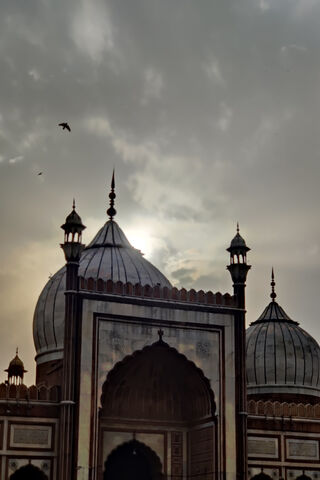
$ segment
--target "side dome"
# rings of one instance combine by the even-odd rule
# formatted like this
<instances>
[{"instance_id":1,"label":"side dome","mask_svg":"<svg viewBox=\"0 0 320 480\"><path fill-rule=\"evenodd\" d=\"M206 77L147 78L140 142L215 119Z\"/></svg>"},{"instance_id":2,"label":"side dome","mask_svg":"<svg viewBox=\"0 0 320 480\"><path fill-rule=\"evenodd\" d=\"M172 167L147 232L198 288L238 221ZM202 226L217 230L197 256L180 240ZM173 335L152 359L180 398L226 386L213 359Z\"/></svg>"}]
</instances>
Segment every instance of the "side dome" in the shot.
<instances>
[{"instance_id":1,"label":"side dome","mask_svg":"<svg viewBox=\"0 0 320 480\"><path fill-rule=\"evenodd\" d=\"M96 235L92 241L84 250L80 258L79 275L88 278L107 280L136 283L143 285L172 287L170 281L136 249L132 246L119 226L114 220L108 220ZM36 360L38 365L46 362L63 359L65 298L64 294L66 282L66 269L63 267L50 278L40 295L35 309L33 325L33 334L36 351Z\"/></svg>"},{"instance_id":2,"label":"side dome","mask_svg":"<svg viewBox=\"0 0 320 480\"><path fill-rule=\"evenodd\" d=\"M299 326L297 322L292 320L275 300L276 296L274 292L274 281L272 277L272 300L258 319L250 325L246 332L246 359L247 381L247 393L260 399L272 398L285 400L296 395L302 396L309 401L320 396L320 347L315 339Z\"/></svg>"}]
</instances>

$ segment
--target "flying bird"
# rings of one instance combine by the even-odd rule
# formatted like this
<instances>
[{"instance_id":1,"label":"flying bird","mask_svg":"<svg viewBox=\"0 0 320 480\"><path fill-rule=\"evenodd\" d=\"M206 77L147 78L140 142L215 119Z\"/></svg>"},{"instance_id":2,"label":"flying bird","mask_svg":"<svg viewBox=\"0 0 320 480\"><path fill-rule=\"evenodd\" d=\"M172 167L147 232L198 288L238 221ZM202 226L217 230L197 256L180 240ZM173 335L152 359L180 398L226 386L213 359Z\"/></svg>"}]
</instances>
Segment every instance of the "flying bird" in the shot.
<instances>
[{"instance_id":1,"label":"flying bird","mask_svg":"<svg viewBox=\"0 0 320 480\"><path fill-rule=\"evenodd\" d=\"M58 125L61 126L63 130L67 129L70 133L71 131L71 129L68 123L67 122L63 122Z\"/></svg>"},{"instance_id":2,"label":"flying bird","mask_svg":"<svg viewBox=\"0 0 320 480\"><path fill-rule=\"evenodd\" d=\"M43 172L39 172L38 175L39 176L43 174Z\"/></svg>"}]
</instances>

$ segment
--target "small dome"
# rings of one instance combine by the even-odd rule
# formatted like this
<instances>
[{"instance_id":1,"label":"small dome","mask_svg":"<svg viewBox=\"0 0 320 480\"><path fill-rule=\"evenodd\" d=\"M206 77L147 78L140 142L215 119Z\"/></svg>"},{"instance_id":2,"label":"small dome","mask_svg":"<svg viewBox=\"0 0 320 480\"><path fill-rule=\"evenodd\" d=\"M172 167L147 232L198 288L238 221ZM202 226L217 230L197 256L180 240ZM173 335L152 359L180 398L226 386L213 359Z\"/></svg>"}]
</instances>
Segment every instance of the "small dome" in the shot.
<instances>
[{"instance_id":1,"label":"small dome","mask_svg":"<svg viewBox=\"0 0 320 480\"><path fill-rule=\"evenodd\" d=\"M82 225L82 221L80 216L79 216L75 210L71 210L73 211L67 216L66 221L65 223L71 225L69 224L76 225Z\"/></svg>"},{"instance_id":2,"label":"small dome","mask_svg":"<svg viewBox=\"0 0 320 480\"><path fill-rule=\"evenodd\" d=\"M65 242L74 241L81 242L81 232L86 228L82 223L81 217L78 214L75 209L75 202L73 199L73 204L71 213L66 217L66 221L65 222L61 227L65 232Z\"/></svg>"},{"instance_id":3,"label":"small dome","mask_svg":"<svg viewBox=\"0 0 320 480\"><path fill-rule=\"evenodd\" d=\"M246 243L242 236L241 236L238 232L232 240L230 246L232 248L241 248L246 247Z\"/></svg>"},{"instance_id":4,"label":"small dome","mask_svg":"<svg viewBox=\"0 0 320 480\"><path fill-rule=\"evenodd\" d=\"M232 240L231 239L230 247L226 250L229 251L231 253L234 251L239 250L241 250L247 252L250 250L249 246L248 248L244 239L240 234L239 225L239 223L237 223L237 230L236 234Z\"/></svg>"},{"instance_id":5,"label":"small dome","mask_svg":"<svg viewBox=\"0 0 320 480\"><path fill-rule=\"evenodd\" d=\"M144 258L140 251L131 246L125 235L117 223L113 220L108 220L100 230L89 245L84 250L80 259L79 275L85 278L101 279L106 280L110 279L114 282L120 281L124 283L129 282L136 284L155 286L157 285L171 287L169 280L154 266ZM39 297L34 315L33 330L34 341L37 353L36 359L38 364L63 358L65 300L66 268L62 267L57 273L50 278Z\"/></svg>"},{"instance_id":6,"label":"small dome","mask_svg":"<svg viewBox=\"0 0 320 480\"><path fill-rule=\"evenodd\" d=\"M10 380L11 377L17 377L21 379L22 380L24 376L24 373L28 372L24 369L24 365L21 359L19 358L18 354L18 350L17 348L16 355L11 361L10 361L8 369L4 370L8 373L8 379Z\"/></svg>"},{"instance_id":7,"label":"small dome","mask_svg":"<svg viewBox=\"0 0 320 480\"><path fill-rule=\"evenodd\" d=\"M247 377L247 389L248 395L270 395L275 394L284 398L288 395L320 396L320 349L316 340L300 327L298 323L292 320L275 300L276 295L272 287L272 300L258 319L250 325L246 332L246 355ZM275 282L271 279L273 287Z\"/></svg>"}]
</instances>

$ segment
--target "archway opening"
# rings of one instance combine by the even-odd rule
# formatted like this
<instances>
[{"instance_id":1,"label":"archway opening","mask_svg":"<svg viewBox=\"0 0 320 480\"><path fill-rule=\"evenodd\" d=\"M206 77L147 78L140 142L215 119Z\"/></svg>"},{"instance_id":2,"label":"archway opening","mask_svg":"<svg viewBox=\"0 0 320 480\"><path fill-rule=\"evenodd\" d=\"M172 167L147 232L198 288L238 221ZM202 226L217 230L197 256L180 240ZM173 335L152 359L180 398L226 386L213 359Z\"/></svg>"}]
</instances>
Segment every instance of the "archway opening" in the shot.
<instances>
[{"instance_id":1,"label":"archway opening","mask_svg":"<svg viewBox=\"0 0 320 480\"><path fill-rule=\"evenodd\" d=\"M217 436L214 395L209 381L195 364L160 339L159 341L136 352L117 363L109 373L102 389L100 416L100 438L99 453L101 465L105 462L106 455L122 442L128 442L132 439L140 441L152 448L159 458L163 466L162 473L173 478L194 477L210 480L215 478L217 469L216 440ZM138 476L140 480L153 480L160 477L150 477L147 470ZM136 468L142 470L142 462ZM133 480L131 468L131 477L122 478ZM123 462L116 463L120 467ZM128 451L123 450L122 456ZM109 480L109 476L103 479Z\"/></svg>"},{"instance_id":2,"label":"archway opening","mask_svg":"<svg viewBox=\"0 0 320 480\"><path fill-rule=\"evenodd\" d=\"M161 340L136 352L117 364L109 373L102 389L100 418L104 418L144 420L179 424L192 423L212 419L215 411L214 396L209 383L199 368L176 350Z\"/></svg>"},{"instance_id":3,"label":"archway opening","mask_svg":"<svg viewBox=\"0 0 320 480\"><path fill-rule=\"evenodd\" d=\"M10 476L10 480L48 480L48 477L37 467L31 464L29 464L21 467L17 470Z\"/></svg>"},{"instance_id":4,"label":"archway opening","mask_svg":"<svg viewBox=\"0 0 320 480\"><path fill-rule=\"evenodd\" d=\"M142 443L135 440L132 440L121 445L110 453L105 464L103 480L159 480L163 478L161 472L162 468L160 460L153 450Z\"/></svg>"},{"instance_id":5,"label":"archway opening","mask_svg":"<svg viewBox=\"0 0 320 480\"><path fill-rule=\"evenodd\" d=\"M272 478L268 475L263 472L260 473L251 478L251 480L272 480Z\"/></svg>"}]
</instances>

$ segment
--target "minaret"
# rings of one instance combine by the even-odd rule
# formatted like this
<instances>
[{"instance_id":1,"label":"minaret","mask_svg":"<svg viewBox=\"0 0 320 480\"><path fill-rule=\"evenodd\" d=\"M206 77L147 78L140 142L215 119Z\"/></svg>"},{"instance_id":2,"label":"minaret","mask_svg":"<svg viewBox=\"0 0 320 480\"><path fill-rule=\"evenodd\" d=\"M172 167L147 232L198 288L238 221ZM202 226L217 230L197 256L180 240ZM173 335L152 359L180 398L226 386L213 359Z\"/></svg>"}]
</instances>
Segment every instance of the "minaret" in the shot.
<instances>
[{"instance_id":1,"label":"minaret","mask_svg":"<svg viewBox=\"0 0 320 480\"><path fill-rule=\"evenodd\" d=\"M247 480L247 404L246 381L246 360L245 321L245 290L247 274L251 266L247 264L247 252L251 249L245 245L246 243L239 233L239 224L237 224L237 232L235 236L232 240L230 246L227 250L230 254L230 263L227 267L232 277L234 293L236 299L238 310L235 316L234 332L235 358L235 372L236 384L235 389L236 439L237 473L236 480Z\"/></svg>"},{"instance_id":2,"label":"minaret","mask_svg":"<svg viewBox=\"0 0 320 480\"><path fill-rule=\"evenodd\" d=\"M251 266L247 264L247 252L250 251L250 248L246 246L246 242L242 237L239 232L239 224L237 224L237 232L235 236L232 240L230 246L227 250L230 254L230 263L227 267L231 275L233 282L234 294L237 300L237 304L239 308L245 308L245 285L247 274Z\"/></svg>"},{"instance_id":3,"label":"minaret","mask_svg":"<svg viewBox=\"0 0 320 480\"><path fill-rule=\"evenodd\" d=\"M64 346L61 411L60 424L59 461L59 480L72 480L76 479L77 474L76 470L77 448L75 436L78 420L78 406L79 394L78 387L79 383L78 379L80 348L81 336L80 338L81 320L78 306L79 302L78 296L79 284L78 272L80 257L85 246L81 243L82 237L82 232L86 227L82 224L82 220L75 210L75 201L73 200L72 212L68 215L65 222L61 227L64 231L64 243L60 245L64 252L66 261L65 319Z\"/></svg>"},{"instance_id":4,"label":"minaret","mask_svg":"<svg viewBox=\"0 0 320 480\"><path fill-rule=\"evenodd\" d=\"M7 382L10 386L12 384L19 385L23 384L23 379L24 375L27 371L24 369L24 365L21 359L19 358L18 353L18 347L16 350L16 355L10 362L8 369L4 371L8 373L8 378Z\"/></svg>"}]
</instances>

